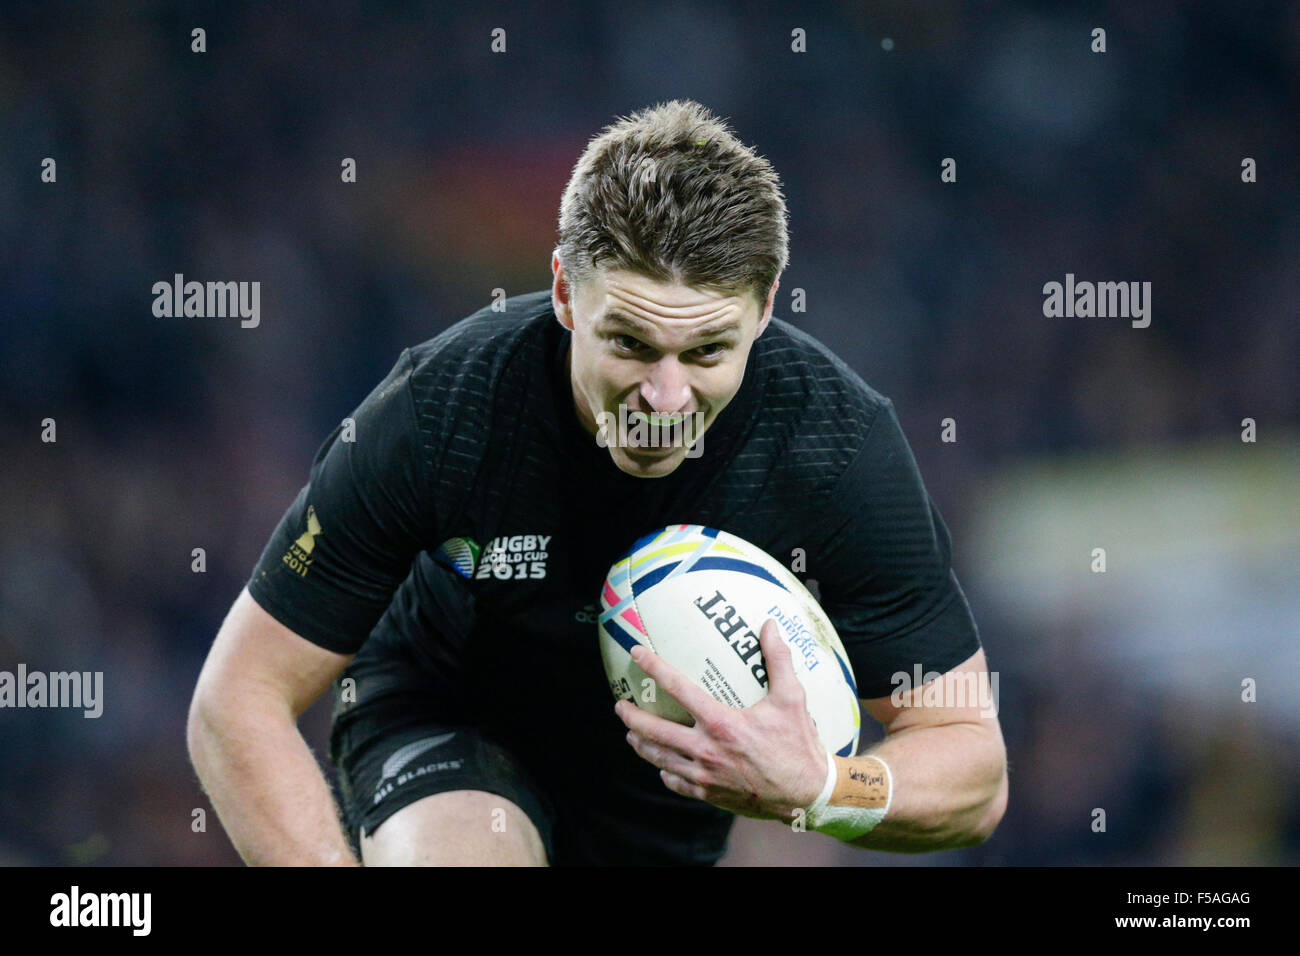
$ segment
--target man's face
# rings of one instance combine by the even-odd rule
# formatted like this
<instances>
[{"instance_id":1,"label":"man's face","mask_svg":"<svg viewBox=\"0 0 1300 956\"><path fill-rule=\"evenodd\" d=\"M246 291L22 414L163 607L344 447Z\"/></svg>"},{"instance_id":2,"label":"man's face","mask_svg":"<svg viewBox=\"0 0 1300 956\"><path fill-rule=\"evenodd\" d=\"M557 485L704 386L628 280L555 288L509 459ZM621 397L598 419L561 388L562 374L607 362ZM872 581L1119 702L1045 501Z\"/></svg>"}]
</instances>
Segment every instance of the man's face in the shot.
<instances>
[{"instance_id":1,"label":"man's face","mask_svg":"<svg viewBox=\"0 0 1300 956\"><path fill-rule=\"evenodd\" d=\"M770 319L776 287L775 283L761 311L751 295L725 296L680 285L661 284L634 272L602 270L573 294L555 255L553 303L558 320L573 333L569 367L577 415L587 431L604 442L615 464L627 474L646 478L667 476L686 459L689 444L698 441L740 389L750 348ZM707 443L692 454L707 453ZM620 408L627 427L620 429Z\"/></svg>"}]
</instances>

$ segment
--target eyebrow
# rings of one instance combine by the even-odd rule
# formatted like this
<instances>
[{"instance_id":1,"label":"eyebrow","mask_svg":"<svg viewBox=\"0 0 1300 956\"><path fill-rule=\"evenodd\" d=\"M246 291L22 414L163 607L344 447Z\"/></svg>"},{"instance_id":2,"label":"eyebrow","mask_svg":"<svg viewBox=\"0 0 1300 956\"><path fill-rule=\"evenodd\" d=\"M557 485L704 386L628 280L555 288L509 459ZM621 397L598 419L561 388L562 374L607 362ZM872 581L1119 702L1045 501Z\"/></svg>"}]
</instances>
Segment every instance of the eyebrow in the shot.
<instances>
[{"instance_id":1,"label":"eyebrow","mask_svg":"<svg viewBox=\"0 0 1300 956\"><path fill-rule=\"evenodd\" d=\"M597 325L603 329L622 328L644 335L650 328L650 324L616 310L608 310L598 321ZM695 335L696 341L738 331L741 325L736 318L729 318L701 328Z\"/></svg>"}]
</instances>

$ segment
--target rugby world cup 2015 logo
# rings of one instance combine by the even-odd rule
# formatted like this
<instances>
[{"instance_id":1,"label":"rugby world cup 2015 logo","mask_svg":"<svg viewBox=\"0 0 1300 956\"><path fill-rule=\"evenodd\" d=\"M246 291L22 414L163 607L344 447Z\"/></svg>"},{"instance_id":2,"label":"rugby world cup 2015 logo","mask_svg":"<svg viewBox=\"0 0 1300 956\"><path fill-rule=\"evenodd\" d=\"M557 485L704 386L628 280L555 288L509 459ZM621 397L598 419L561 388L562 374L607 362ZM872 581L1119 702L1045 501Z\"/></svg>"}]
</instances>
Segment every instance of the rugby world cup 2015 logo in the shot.
<instances>
[{"instance_id":1,"label":"rugby world cup 2015 logo","mask_svg":"<svg viewBox=\"0 0 1300 956\"><path fill-rule=\"evenodd\" d=\"M455 537L444 542L433 555L435 561L454 570L466 579L473 578L481 555L482 549L475 540L469 537Z\"/></svg>"},{"instance_id":2,"label":"rugby world cup 2015 logo","mask_svg":"<svg viewBox=\"0 0 1300 956\"><path fill-rule=\"evenodd\" d=\"M483 550L474 577L475 581L492 578L499 580L538 580L546 577L549 544L552 538L551 534L517 534L493 538Z\"/></svg>"}]
</instances>

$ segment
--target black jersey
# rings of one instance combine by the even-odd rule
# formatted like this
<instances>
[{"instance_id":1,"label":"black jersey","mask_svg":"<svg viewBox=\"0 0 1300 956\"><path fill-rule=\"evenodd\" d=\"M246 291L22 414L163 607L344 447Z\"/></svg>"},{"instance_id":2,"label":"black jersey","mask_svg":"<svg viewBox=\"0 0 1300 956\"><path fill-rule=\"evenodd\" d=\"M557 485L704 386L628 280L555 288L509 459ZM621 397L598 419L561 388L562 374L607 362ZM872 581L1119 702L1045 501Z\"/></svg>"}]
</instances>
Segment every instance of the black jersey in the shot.
<instances>
[{"instance_id":1,"label":"black jersey","mask_svg":"<svg viewBox=\"0 0 1300 956\"><path fill-rule=\"evenodd\" d=\"M634 773L648 787L677 800L626 744L601 665L596 625L600 587L609 568L640 536L669 524L702 524L737 534L789 565L798 548L849 656L862 698L889 696L897 672L948 671L981 646L967 602L951 569L949 532L925 489L892 405L815 339L775 317L751 350L741 389L704 435L702 453L660 479L625 475L578 421L565 362L570 335L556 320L548 290L506 300L504 311L482 310L401 355L394 369L320 447L305 485L274 531L248 586L258 603L287 627L320 646L346 654L394 643L441 681L449 706L506 730L524 749L547 749L547 760L583 772Z\"/></svg>"}]
</instances>

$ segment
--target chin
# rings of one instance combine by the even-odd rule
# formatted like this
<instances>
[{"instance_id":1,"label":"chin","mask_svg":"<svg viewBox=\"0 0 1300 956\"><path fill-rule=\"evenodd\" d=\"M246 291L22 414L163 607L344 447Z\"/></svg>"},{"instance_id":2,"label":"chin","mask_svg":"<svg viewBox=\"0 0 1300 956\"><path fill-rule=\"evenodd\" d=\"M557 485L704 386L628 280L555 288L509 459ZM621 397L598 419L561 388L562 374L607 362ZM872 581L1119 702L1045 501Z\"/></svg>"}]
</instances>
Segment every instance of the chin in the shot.
<instances>
[{"instance_id":1,"label":"chin","mask_svg":"<svg viewBox=\"0 0 1300 956\"><path fill-rule=\"evenodd\" d=\"M676 449L667 455L653 454L641 456L626 448L611 448L611 457L618 468L625 473L636 477L651 478L667 476L677 469L685 459L685 449Z\"/></svg>"}]
</instances>

